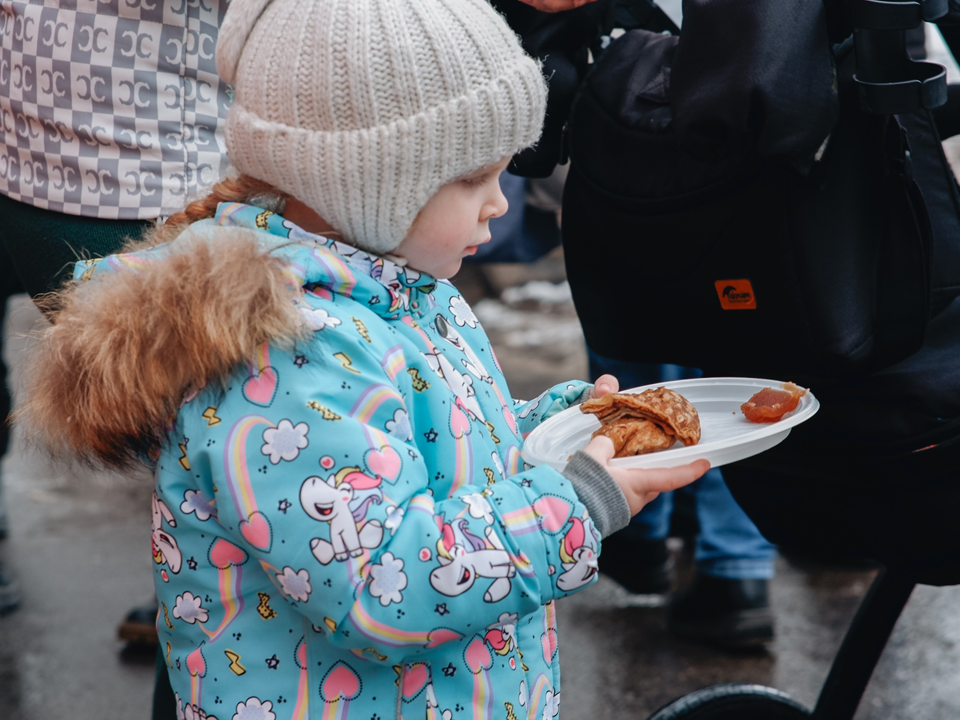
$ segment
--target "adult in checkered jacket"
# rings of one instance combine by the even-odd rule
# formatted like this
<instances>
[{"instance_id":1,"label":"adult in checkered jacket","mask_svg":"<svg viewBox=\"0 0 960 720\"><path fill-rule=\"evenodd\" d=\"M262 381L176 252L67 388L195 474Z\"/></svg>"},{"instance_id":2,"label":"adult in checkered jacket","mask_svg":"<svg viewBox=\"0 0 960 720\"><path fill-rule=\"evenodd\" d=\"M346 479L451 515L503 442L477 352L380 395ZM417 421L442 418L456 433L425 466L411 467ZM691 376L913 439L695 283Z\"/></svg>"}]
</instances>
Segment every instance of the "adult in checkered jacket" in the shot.
<instances>
[{"instance_id":1,"label":"adult in checkered jacket","mask_svg":"<svg viewBox=\"0 0 960 720\"><path fill-rule=\"evenodd\" d=\"M0 318L9 296L25 291L34 296L57 288L69 275L77 257L99 257L115 252L126 238L138 237L159 219L181 210L193 194L217 181L226 167L223 124L230 101L227 85L218 77L214 52L218 29L227 5L226 0L78 0L67 2L1 0L0 5L0 216L5 224L0 235ZM155 639L155 607L135 610L122 627L127 638ZM15 609L20 598L17 586L0 565L0 615ZM4 365L0 360L0 458L9 444L5 417L10 408ZM0 492L0 539L7 533L5 515ZM176 717L171 701L155 716Z\"/></svg>"}]
</instances>

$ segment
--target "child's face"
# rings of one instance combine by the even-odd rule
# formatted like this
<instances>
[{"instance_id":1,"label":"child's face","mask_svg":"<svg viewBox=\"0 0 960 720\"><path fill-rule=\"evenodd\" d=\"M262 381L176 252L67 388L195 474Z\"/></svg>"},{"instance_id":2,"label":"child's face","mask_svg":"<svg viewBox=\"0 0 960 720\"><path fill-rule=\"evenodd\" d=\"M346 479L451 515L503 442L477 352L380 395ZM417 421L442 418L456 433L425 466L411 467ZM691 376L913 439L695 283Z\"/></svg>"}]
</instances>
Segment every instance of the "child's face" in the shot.
<instances>
[{"instance_id":1,"label":"child's face","mask_svg":"<svg viewBox=\"0 0 960 720\"><path fill-rule=\"evenodd\" d=\"M449 278L459 270L463 257L474 254L480 245L490 240L489 220L503 215L508 210L508 203L500 188L499 178L509 162L509 157L496 164L442 186L421 210L409 233L393 253L408 260L410 267L439 279Z\"/></svg>"}]
</instances>

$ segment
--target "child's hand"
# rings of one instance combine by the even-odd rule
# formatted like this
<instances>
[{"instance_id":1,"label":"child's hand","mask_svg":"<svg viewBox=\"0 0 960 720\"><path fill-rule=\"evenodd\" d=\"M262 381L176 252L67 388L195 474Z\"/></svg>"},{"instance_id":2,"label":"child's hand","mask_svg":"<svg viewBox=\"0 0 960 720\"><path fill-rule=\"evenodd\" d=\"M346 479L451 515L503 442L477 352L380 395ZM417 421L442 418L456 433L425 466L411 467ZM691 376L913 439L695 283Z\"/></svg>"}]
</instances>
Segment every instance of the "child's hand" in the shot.
<instances>
[{"instance_id":1,"label":"child's hand","mask_svg":"<svg viewBox=\"0 0 960 720\"><path fill-rule=\"evenodd\" d=\"M539 10L547 12L557 12L577 8L595 1L593 0L521 0L521 2L530 5Z\"/></svg>"},{"instance_id":2,"label":"child's hand","mask_svg":"<svg viewBox=\"0 0 960 720\"><path fill-rule=\"evenodd\" d=\"M602 397L607 394L619 392L619 382L615 376L608 374L604 374L597 379L589 395L590 399L597 399Z\"/></svg>"},{"instance_id":3,"label":"child's hand","mask_svg":"<svg viewBox=\"0 0 960 720\"><path fill-rule=\"evenodd\" d=\"M615 454L613 442L607 437L599 436L592 439L583 450L602 465L620 487L629 505L631 516L636 515L648 503L654 500L660 492L668 492L684 486L699 478L711 468L707 460L701 459L686 465L665 469L624 468L611 466L610 461Z\"/></svg>"}]
</instances>

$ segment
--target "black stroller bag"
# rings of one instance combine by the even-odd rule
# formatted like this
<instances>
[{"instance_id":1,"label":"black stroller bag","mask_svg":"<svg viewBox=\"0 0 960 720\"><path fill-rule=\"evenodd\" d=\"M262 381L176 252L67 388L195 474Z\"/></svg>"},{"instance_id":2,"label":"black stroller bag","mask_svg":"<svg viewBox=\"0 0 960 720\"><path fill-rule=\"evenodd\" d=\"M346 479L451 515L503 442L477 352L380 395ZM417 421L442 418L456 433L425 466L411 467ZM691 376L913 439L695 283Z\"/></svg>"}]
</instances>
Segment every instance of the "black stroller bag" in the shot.
<instances>
[{"instance_id":1,"label":"black stroller bag","mask_svg":"<svg viewBox=\"0 0 960 720\"><path fill-rule=\"evenodd\" d=\"M890 564L935 568L958 555L960 498L960 302L960 198L930 112L872 117L861 112L853 82L853 47L835 47L837 110L821 140L804 156L744 150L707 155L712 138L730 147L729 138L705 130L694 137L687 119L676 118L671 83L678 39L634 29L615 42L599 59L583 83L571 111L567 137L571 166L564 196L562 228L569 281L589 348L618 360L669 363L701 368L709 375L748 375L796 381L813 388L822 404L821 412L773 450L723 469L733 495L771 541L869 555ZM784 64L805 62L784 46ZM747 125L770 118L761 111Z\"/></svg>"},{"instance_id":2,"label":"black stroller bag","mask_svg":"<svg viewBox=\"0 0 960 720\"><path fill-rule=\"evenodd\" d=\"M928 321L960 293L960 197L928 111L897 117L861 114L851 82L853 52L840 59L840 114L816 156L806 162L745 152L709 162L688 152L675 131L670 94L670 70L678 38L634 29L615 42L587 76L571 112L568 135L571 169L564 197L563 230L570 281L589 347L602 355L617 359L675 363L704 369L710 374L749 374L800 379L861 373L896 362L920 348Z\"/></svg>"}]
</instances>

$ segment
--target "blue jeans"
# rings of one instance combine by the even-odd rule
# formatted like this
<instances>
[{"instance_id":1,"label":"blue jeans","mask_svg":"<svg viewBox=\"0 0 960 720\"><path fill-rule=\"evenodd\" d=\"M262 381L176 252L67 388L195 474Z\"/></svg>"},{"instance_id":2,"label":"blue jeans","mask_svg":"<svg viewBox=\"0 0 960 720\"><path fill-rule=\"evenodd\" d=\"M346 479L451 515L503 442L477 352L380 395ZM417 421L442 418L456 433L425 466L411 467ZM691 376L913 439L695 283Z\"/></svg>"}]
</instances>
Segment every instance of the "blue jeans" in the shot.
<instances>
[{"instance_id":1,"label":"blue jeans","mask_svg":"<svg viewBox=\"0 0 960 720\"><path fill-rule=\"evenodd\" d=\"M720 469L712 469L698 481L677 492L690 492L694 497L699 530L694 552L698 573L727 579L771 579L774 574L775 547L766 540L736 502L727 488ZM608 359L588 350L592 379L607 372L617 377L623 389L652 383L699 377L702 372L673 365L660 365L649 363L633 363ZM645 538L660 539L667 537L673 506L673 493L663 493L631 520L634 526L642 529Z\"/></svg>"}]
</instances>

